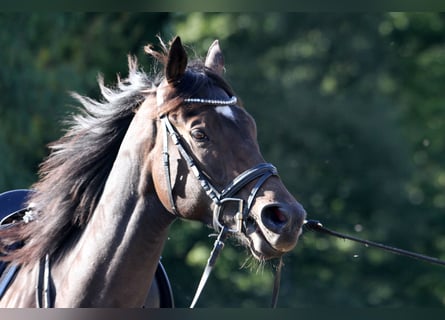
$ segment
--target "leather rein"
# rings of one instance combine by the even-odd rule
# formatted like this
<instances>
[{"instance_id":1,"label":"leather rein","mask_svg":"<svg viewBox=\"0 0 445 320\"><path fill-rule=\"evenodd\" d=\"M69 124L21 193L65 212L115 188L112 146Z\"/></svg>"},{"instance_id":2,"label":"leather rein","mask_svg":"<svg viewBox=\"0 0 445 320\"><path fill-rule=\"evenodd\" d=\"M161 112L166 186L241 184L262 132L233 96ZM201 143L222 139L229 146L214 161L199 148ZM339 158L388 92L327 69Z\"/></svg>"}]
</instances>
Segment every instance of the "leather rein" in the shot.
<instances>
[{"instance_id":1,"label":"leather rein","mask_svg":"<svg viewBox=\"0 0 445 320\"><path fill-rule=\"evenodd\" d=\"M245 222L248 217L254 201L259 190L269 177L278 175L277 169L271 163L261 163L243 172L234 179L221 191L214 187L207 176L198 166L192 156L187 151L184 141L170 121L167 114L160 117L161 122L163 125L163 163L169 200L172 213L179 217L178 211L174 200L170 171L170 157L168 149L169 136L177 148L193 174L214 205L213 216L213 228L219 233L216 239L192 302L189 308L194 308L201 294L219 255L224 246L224 242L230 233L240 233L245 232L246 228ZM229 203L234 203L238 211L234 213L235 227L231 228L225 225L222 219L224 208ZM183 100L189 103L200 103L218 106L223 105L235 105L237 101L236 97L232 97L228 100L190 99ZM272 307L276 306L279 288L280 276L282 262L280 259L275 276L272 304ZM246 202L244 199L235 197L238 192L256 179L257 180L250 192Z\"/></svg>"}]
</instances>

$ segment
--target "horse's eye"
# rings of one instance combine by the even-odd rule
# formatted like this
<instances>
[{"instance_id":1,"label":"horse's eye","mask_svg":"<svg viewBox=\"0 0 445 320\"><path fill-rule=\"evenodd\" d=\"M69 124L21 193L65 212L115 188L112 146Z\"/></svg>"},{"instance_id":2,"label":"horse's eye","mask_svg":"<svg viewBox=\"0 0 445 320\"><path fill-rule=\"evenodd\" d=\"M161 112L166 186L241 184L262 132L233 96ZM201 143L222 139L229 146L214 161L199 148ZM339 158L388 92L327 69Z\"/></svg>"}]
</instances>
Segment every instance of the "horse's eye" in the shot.
<instances>
[{"instance_id":1,"label":"horse's eye","mask_svg":"<svg viewBox=\"0 0 445 320\"><path fill-rule=\"evenodd\" d=\"M208 139L207 135L202 130L198 129L194 129L193 131L192 129L191 135L193 139L199 142L207 141Z\"/></svg>"}]
</instances>

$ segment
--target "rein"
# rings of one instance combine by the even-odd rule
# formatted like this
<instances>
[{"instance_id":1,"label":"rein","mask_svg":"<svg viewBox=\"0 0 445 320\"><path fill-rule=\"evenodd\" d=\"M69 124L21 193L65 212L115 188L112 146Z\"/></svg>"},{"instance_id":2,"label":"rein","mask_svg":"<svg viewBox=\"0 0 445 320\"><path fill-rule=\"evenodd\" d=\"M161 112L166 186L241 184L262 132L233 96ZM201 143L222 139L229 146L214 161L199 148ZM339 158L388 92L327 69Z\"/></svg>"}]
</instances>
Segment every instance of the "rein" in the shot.
<instances>
[{"instance_id":1,"label":"rein","mask_svg":"<svg viewBox=\"0 0 445 320\"><path fill-rule=\"evenodd\" d=\"M50 285L51 280L50 271L50 257L47 253L44 258L42 258L39 264L39 268L37 276L36 294L35 299L36 297L36 304L37 308L53 308L53 302L51 298L51 283Z\"/></svg>"},{"instance_id":2,"label":"rein","mask_svg":"<svg viewBox=\"0 0 445 320\"><path fill-rule=\"evenodd\" d=\"M304 227L311 231L314 231L332 236L343 239L345 239L364 244L367 246L378 248L389 252L408 257L431 263L440 265L445 266L445 261L437 258L417 253L394 247L363 239L348 235L335 231L329 229L323 226L319 221L313 220L305 220Z\"/></svg>"},{"instance_id":3,"label":"rein","mask_svg":"<svg viewBox=\"0 0 445 320\"><path fill-rule=\"evenodd\" d=\"M175 215L179 217L173 195L173 190L170 172L170 156L168 150L168 142L170 137L193 174L214 205L213 216L213 228L219 233L213 247L202 275L192 302L189 308L194 308L216 263L216 261L224 247L224 242L230 233L240 233L246 230L245 222L248 217L254 201L259 190L269 177L278 175L277 169L271 163L261 163L243 172L234 179L221 191L214 187L209 179L197 165L192 156L188 153L183 140L180 135L170 121L167 114L160 117L161 122L164 128L163 145L163 163L167 189L171 210ZM231 228L227 227L222 220L223 208L229 203L233 203L237 206L237 211L234 215L235 227ZM236 97L232 97L227 100L196 99L192 98L183 100L187 103L198 103L218 106L219 105L235 105L237 101ZM282 263L281 259L275 276L272 305L275 308L278 295L280 281L279 280ZM258 180L251 190L246 203L243 199L234 197L236 194L254 180Z\"/></svg>"}]
</instances>

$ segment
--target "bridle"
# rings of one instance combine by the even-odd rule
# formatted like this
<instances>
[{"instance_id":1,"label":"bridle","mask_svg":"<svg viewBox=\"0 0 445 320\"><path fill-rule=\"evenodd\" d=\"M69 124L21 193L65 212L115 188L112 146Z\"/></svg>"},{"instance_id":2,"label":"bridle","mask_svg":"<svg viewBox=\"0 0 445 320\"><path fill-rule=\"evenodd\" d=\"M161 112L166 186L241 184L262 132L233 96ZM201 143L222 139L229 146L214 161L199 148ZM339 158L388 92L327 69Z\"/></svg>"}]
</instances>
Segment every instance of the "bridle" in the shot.
<instances>
[{"instance_id":1,"label":"bridle","mask_svg":"<svg viewBox=\"0 0 445 320\"><path fill-rule=\"evenodd\" d=\"M236 203L238 210L235 215L236 224L236 228L227 228L227 231L234 233L243 231L243 223L247 217L252 207L253 202L260 188L269 177L278 175L277 169L271 163L261 163L245 171L235 178L221 191L214 187L207 176L198 166L192 155L190 155L185 146L185 142L170 121L167 114L160 117L162 123L164 128L163 145L163 163L169 200L172 212L179 217L173 195L173 191L170 174L170 157L168 147L169 136L186 162L189 168L215 206L213 212L213 226L215 230L219 232L225 227L221 219L224 205L230 202ZM185 102L199 103L213 105L234 105L237 101L236 97L227 100L193 99L184 99ZM234 197L241 189L256 179L259 179L252 189L247 201L247 206L243 199Z\"/></svg>"},{"instance_id":2,"label":"bridle","mask_svg":"<svg viewBox=\"0 0 445 320\"><path fill-rule=\"evenodd\" d=\"M213 228L219 233L202 276L201 280L190 308L194 307L202 291L219 254L229 233L241 233L246 231L246 221L252 208L253 203L261 187L270 176L278 176L277 168L269 163L261 163L243 172L235 178L224 188L220 191L212 185L209 178L199 167L191 154L187 151L185 143L181 136L168 118L168 114L164 114L160 118L163 128L163 163L168 196L172 213L179 217L179 214L174 199L170 173L170 158L168 146L169 136L177 148L193 174L214 205L213 214ZM206 105L221 106L236 105L237 101L237 97L232 97L227 100L218 100L194 98L184 99L184 103L196 103ZM238 211L234 214L235 226L231 228L225 225L222 219L224 208L229 203L234 203ZM246 202L243 198L237 198L235 194L255 180L257 180L252 188ZM274 292L279 290L275 287ZM273 299L276 300L275 293ZM278 271L276 275L280 275Z\"/></svg>"}]
</instances>

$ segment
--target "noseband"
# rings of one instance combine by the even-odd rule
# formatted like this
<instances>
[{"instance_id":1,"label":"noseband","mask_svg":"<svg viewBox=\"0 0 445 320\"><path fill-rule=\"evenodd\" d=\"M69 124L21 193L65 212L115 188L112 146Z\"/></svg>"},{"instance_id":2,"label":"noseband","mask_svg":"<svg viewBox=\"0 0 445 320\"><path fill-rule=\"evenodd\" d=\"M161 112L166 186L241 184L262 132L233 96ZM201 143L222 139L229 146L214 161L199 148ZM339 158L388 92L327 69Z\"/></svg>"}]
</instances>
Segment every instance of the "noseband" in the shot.
<instances>
[{"instance_id":1,"label":"noseband","mask_svg":"<svg viewBox=\"0 0 445 320\"><path fill-rule=\"evenodd\" d=\"M278 175L277 169L271 163L261 163L245 171L234 179L221 191L214 187L209 179L197 165L192 156L187 151L185 147L185 143L175 128L171 123L167 115L162 115L161 120L164 128L163 147L163 163L166 179L167 190L172 211L175 215L179 216L173 197L173 192L170 174L170 165L168 147L168 137L169 135L182 156L186 161L189 168L215 206L213 212L213 228L219 232L226 227L228 232L235 233L245 231L245 223L257 194L260 188L269 177ZM223 208L230 203L234 203L238 209L234 216L236 223L235 228L230 228L225 226L222 220ZM233 97L229 100L189 99L185 99L185 102L189 102L216 105L221 105L236 104L236 97ZM256 179L258 180L250 192L247 202L243 199L234 197L240 190Z\"/></svg>"}]
</instances>

